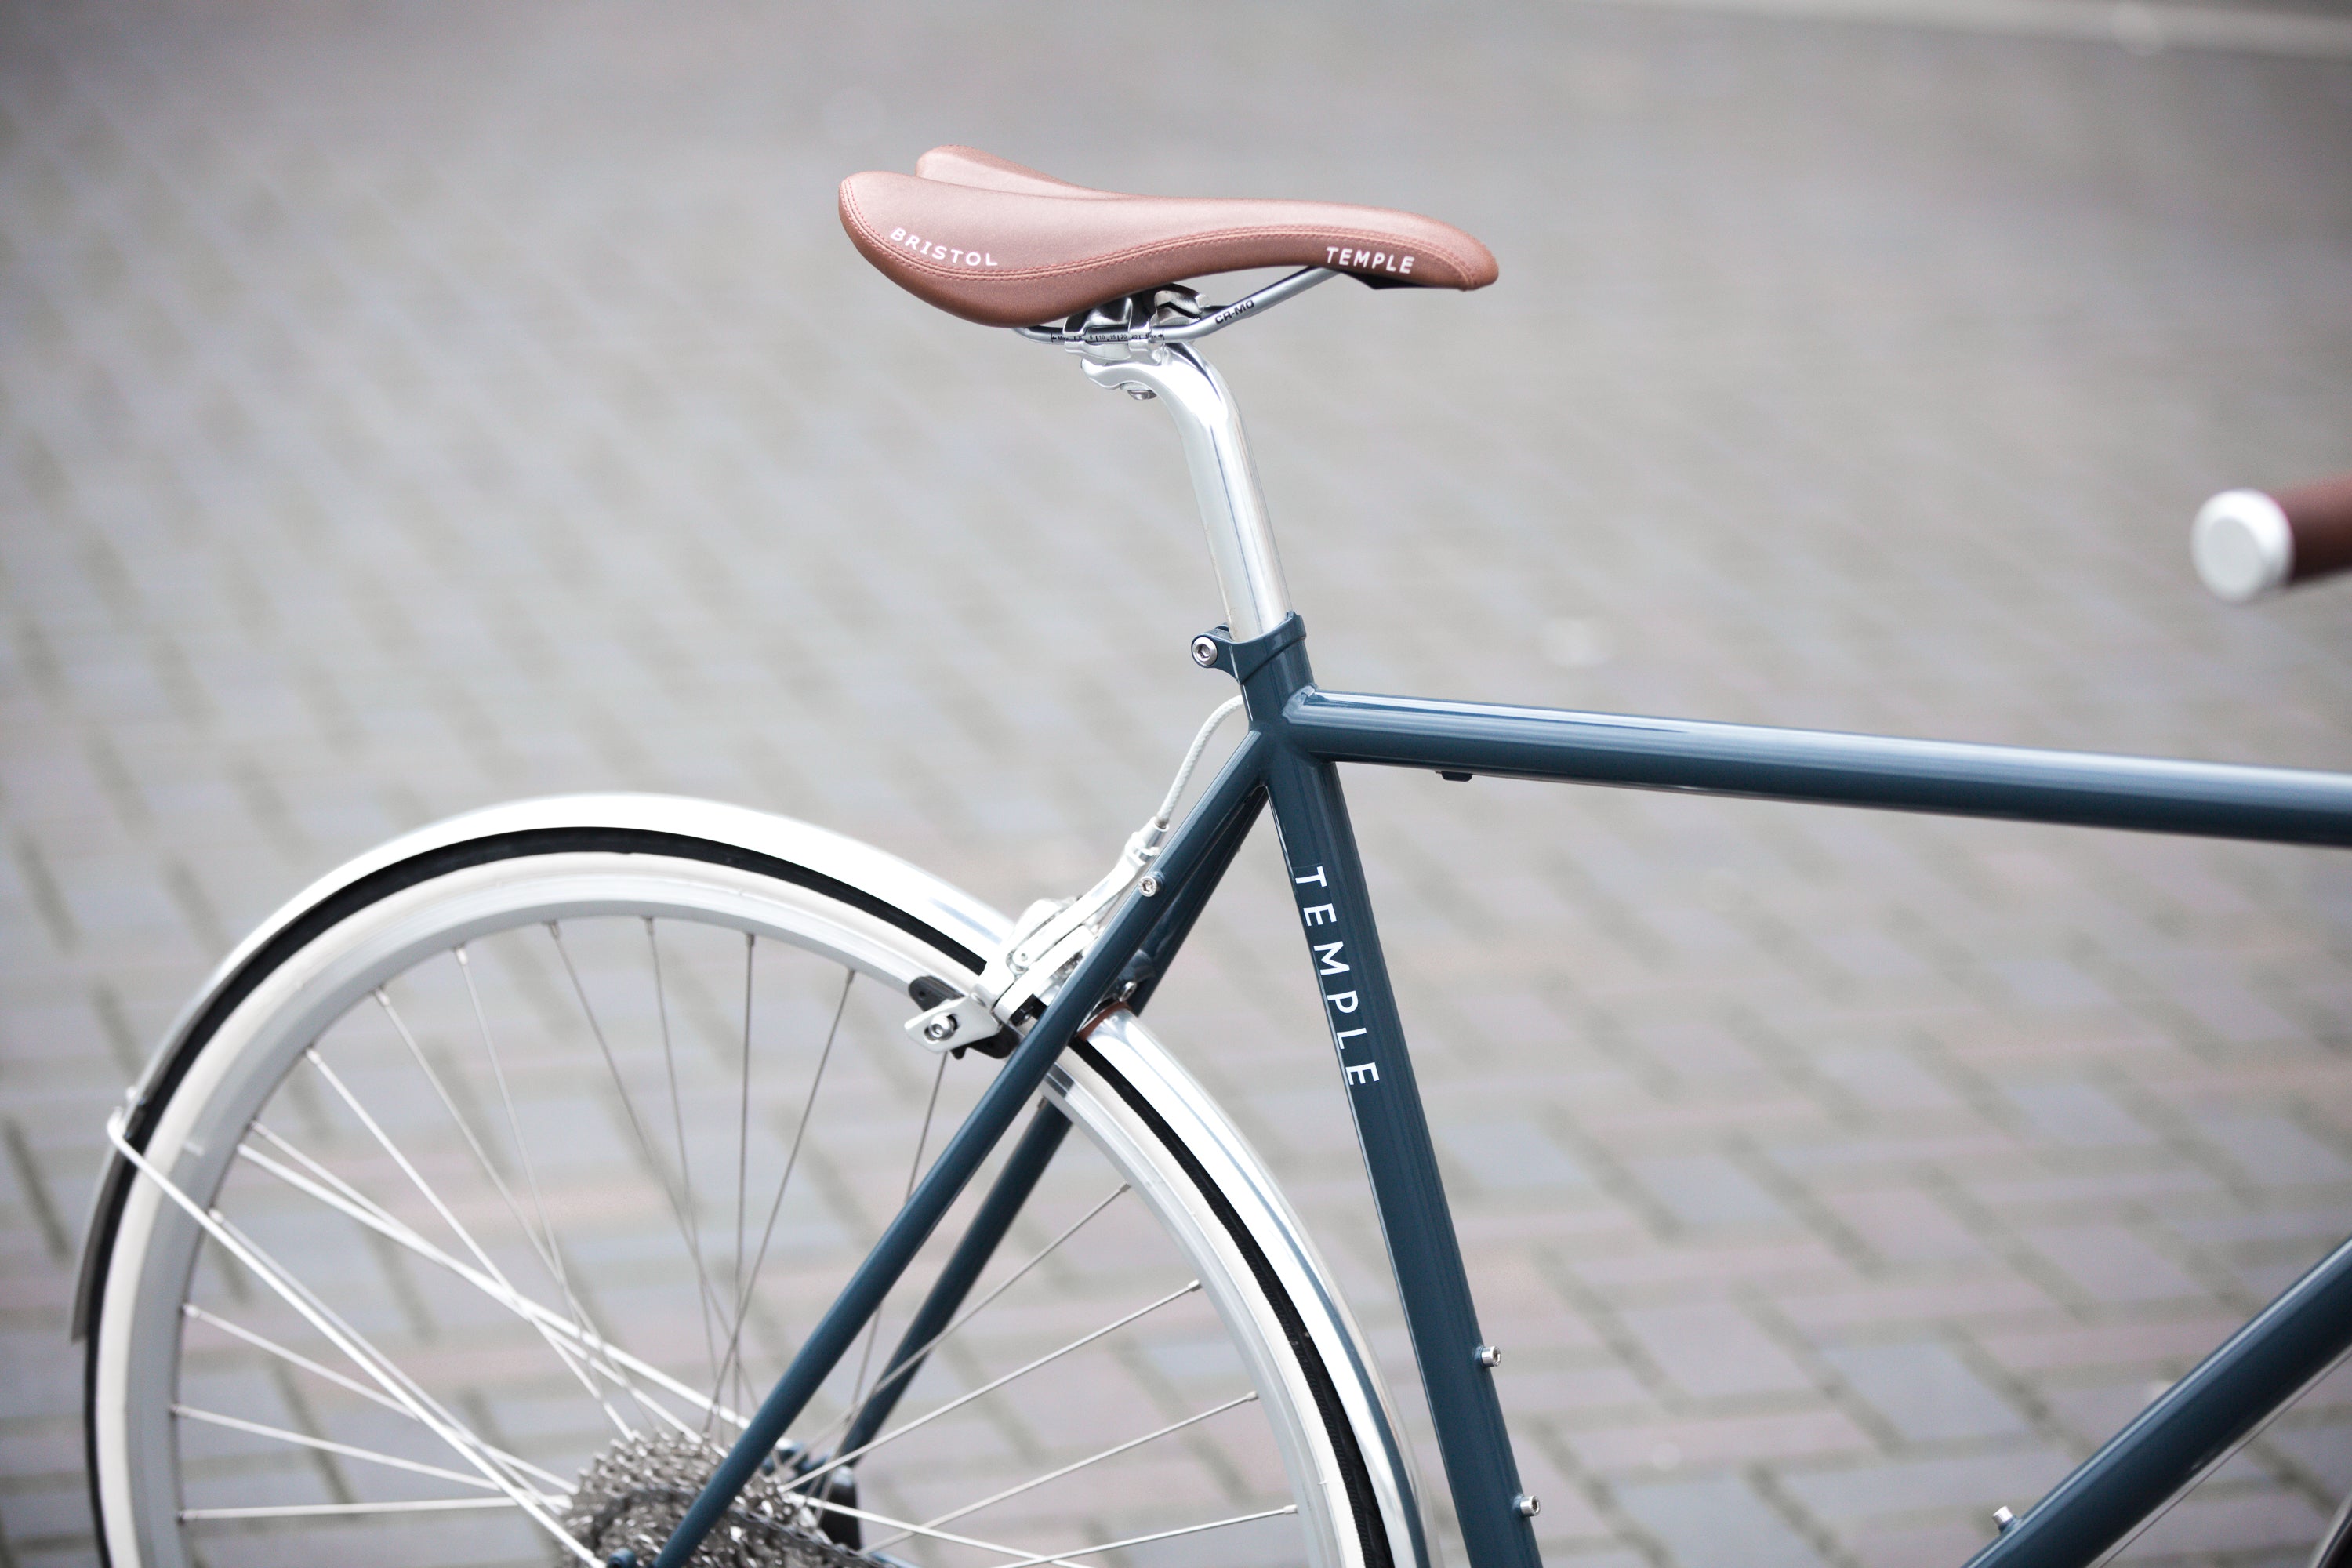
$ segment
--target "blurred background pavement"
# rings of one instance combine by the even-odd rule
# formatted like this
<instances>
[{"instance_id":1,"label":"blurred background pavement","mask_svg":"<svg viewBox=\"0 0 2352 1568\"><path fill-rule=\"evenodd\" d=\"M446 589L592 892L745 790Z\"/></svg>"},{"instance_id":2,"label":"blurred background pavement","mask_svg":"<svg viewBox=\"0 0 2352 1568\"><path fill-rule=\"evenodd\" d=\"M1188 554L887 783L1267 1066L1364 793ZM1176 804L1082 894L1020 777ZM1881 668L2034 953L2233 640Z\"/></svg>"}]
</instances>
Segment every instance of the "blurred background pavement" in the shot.
<instances>
[{"instance_id":1,"label":"blurred background pavement","mask_svg":"<svg viewBox=\"0 0 2352 1568\"><path fill-rule=\"evenodd\" d=\"M2186 565L2186 520L2207 492L2352 468L2352 9L1983 0L1743 0L1728 5L885 6L14 4L0 9L0 1564L90 1562L65 1305L104 1114L179 1005L237 935L312 877L395 831L505 796L614 787L708 795L812 819L914 859L1010 909L1089 881L1146 811L1218 688L1181 650L1217 613L1177 449L1160 413L1089 389L1065 358L930 311L869 271L836 227L833 183L952 140L1108 188L1352 200L1431 212L1486 240L1503 281L1478 296L1326 289L1213 347L1244 407L1320 675L1333 686L2211 758L2352 768L2352 587L2236 611L2205 598ZM1393 774L1350 786L1546 1551L1555 1568L1953 1563L2352 1226L2352 866L2340 856ZM1269 841L1258 841L1153 1013L1285 1176L1406 1384L1397 1316ZM2132 1560L2296 1563L2352 1479L2352 1380L2336 1379L2140 1542Z\"/></svg>"}]
</instances>

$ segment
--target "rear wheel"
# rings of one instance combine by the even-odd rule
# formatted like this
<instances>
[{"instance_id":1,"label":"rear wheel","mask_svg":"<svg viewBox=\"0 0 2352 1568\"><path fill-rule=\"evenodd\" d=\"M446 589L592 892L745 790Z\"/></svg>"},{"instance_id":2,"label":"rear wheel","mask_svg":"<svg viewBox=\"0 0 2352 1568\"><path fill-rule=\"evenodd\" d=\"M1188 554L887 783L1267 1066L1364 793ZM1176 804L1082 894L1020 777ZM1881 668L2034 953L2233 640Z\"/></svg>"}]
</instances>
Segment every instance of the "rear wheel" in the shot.
<instances>
[{"instance_id":1,"label":"rear wheel","mask_svg":"<svg viewBox=\"0 0 2352 1568\"><path fill-rule=\"evenodd\" d=\"M92 1489L115 1564L602 1562L656 1544L991 1073L989 1060L930 1056L906 1036L912 982L967 979L977 956L890 861L891 895L782 859L673 834L584 827L458 839L369 872L280 922L199 1005L118 1145L121 1172L99 1218L89 1378ZM1411 1495L1355 1336L1289 1217L1227 1125L1131 1020L1118 1017L1064 1058L1038 1114L1072 1124L1000 1247L869 1440L844 1451L924 1292L982 1202L985 1171L699 1562L886 1561L1005 1568L1049 1563L1381 1564L1417 1559Z\"/></svg>"}]
</instances>

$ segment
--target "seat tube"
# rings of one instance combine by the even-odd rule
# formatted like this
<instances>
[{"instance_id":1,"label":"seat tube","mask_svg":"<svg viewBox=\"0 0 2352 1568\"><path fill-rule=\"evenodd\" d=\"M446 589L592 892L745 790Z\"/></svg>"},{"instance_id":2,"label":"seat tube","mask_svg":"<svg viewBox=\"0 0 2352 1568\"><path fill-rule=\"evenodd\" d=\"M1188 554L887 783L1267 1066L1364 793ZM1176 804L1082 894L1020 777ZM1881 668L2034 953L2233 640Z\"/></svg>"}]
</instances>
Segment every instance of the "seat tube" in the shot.
<instances>
[{"instance_id":1,"label":"seat tube","mask_svg":"<svg viewBox=\"0 0 2352 1568\"><path fill-rule=\"evenodd\" d=\"M1249 641L1272 630L1290 614L1290 605L1265 506L1237 408L1220 374L1191 347L1181 344L1155 344L1134 349L1136 356L1106 363L1088 356L1085 371L1097 384L1150 393L1166 406L1178 426L1225 609L1227 625L1235 641Z\"/></svg>"},{"instance_id":2,"label":"seat tube","mask_svg":"<svg viewBox=\"0 0 2352 1568\"><path fill-rule=\"evenodd\" d=\"M1472 1568L1538 1568L1539 1556L1493 1381L1494 1356L1486 1352L1425 1116L1387 973L1335 764L1285 747L1269 766L1267 784L1289 877L1439 1442L1451 1492Z\"/></svg>"}]
</instances>

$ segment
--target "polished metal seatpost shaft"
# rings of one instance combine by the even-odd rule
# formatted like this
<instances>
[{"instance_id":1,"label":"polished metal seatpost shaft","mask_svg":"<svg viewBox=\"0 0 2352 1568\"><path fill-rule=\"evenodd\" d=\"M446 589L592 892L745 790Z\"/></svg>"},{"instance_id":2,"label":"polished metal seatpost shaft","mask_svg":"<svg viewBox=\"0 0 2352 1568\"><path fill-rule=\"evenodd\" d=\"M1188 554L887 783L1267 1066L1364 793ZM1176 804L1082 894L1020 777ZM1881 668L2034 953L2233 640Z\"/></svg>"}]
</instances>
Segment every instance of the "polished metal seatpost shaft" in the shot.
<instances>
[{"instance_id":1,"label":"polished metal seatpost shaft","mask_svg":"<svg viewBox=\"0 0 2352 1568\"><path fill-rule=\"evenodd\" d=\"M1135 356L1106 363L1088 356L1085 372L1097 385L1150 392L1167 407L1178 426L1233 637L1243 642L1270 632L1290 614L1291 607L1263 497L1237 409L1221 376L1189 344L1153 344Z\"/></svg>"}]
</instances>

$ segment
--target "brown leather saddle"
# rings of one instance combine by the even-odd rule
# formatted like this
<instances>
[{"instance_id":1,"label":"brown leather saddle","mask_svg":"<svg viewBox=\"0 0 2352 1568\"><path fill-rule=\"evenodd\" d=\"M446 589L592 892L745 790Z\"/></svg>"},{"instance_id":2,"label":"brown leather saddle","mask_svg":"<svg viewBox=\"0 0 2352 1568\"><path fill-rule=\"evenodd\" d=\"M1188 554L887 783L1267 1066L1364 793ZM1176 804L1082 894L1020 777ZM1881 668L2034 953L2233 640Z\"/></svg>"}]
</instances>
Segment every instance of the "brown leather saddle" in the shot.
<instances>
[{"instance_id":1,"label":"brown leather saddle","mask_svg":"<svg viewBox=\"0 0 2352 1568\"><path fill-rule=\"evenodd\" d=\"M839 186L840 220L857 248L889 279L934 306L982 324L1014 327L1055 321L1106 301L1212 273L1265 267L1326 268L1380 285L1478 289L1496 280L1497 263L1481 242L1461 230L1418 215L1365 206L1291 201L1159 197L1119 194L1074 185L977 150L950 144L924 153L913 176L880 172L854 174Z\"/></svg>"}]
</instances>

